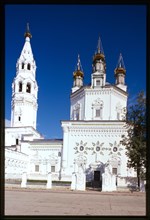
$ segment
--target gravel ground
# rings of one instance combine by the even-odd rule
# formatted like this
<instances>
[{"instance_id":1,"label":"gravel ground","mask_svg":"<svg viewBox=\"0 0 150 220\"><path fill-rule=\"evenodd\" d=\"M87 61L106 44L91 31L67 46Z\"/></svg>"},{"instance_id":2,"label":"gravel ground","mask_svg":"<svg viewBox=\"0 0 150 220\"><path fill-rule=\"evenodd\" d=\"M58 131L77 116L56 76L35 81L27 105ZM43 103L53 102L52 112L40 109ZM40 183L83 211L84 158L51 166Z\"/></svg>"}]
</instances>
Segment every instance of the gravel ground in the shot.
<instances>
[{"instance_id":1,"label":"gravel ground","mask_svg":"<svg viewBox=\"0 0 150 220\"><path fill-rule=\"evenodd\" d=\"M4 199L5 203L5 215L21 215L25 216L32 215L37 215L60 216L85 216L89 215L94 216L130 216L145 216L146 208L146 198L145 193L139 192L103 192L90 190L82 191L72 191L66 188L57 188L46 190L48 189L32 188L34 189L25 188L23 189L9 186L5 188L5 195Z\"/></svg>"}]
</instances>

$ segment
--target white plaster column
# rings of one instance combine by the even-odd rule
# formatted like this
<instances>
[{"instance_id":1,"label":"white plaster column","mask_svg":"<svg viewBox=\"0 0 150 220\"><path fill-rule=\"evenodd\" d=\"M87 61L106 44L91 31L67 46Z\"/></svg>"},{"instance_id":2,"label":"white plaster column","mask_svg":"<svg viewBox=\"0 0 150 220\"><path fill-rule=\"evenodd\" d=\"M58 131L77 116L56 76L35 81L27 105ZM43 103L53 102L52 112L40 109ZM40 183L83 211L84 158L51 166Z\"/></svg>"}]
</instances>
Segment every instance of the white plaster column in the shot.
<instances>
[{"instance_id":1,"label":"white plaster column","mask_svg":"<svg viewBox=\"0 0 150 220\"><path fill-rule=\"evenodd\" d=\"M86 181L85 173L84 172L82 173L77 173L77 179L76 190L81 190L85 191L85 190L86 186L85 188L86 183L85 179Z\"/></svg>"},{"instance_id":2,"label":"white plaster column","mask_svg":"<svg viewBox=\"0 0 150 220\"><path fill-rule=\"evenodd\" d=\"M116 189L116 175L112 175L111 178L111 189L112 191L116 191L117 187Z\"/></svg>"},{"instance_id":3,"label":"white plaster column","mask_svg":"<svg viewBox=\"0 0 150 220\"><path fill-rule=\"evenodd\" d=\"M52 187L52 183L51 172L49 172L47 176L47 183L46 187L47 189L51 189Z\"/></svg>"},{"instance_id":4,"label":"white plaster column","mask_svg":"<svg viewBox=\"0 0 150 220\"><path fill-rule=\"evenodd\" d=\"M22 180L21 185L22 189L24 187L26 187L27 183L27 173L25 171L22 175Z\"/></svg>"},{"instance_id":5,"label":"white plaster column","mask_svg":"<svg viewBox=\"0 0 150 220\"><path fill-rule=\"evenodd\" d=\"M63 126L63 154L62 167L64 170L67 166L68 160L68 125L64 125L66 126Z\"/></svg>"},{"instance_id":6,"label":"white plaster column","mask_svg":"<svg viewBox=\"0 0 150 220\"><path fill-rule=\"evenodd\" d=\"M110 92L110 97L109 110L109 120L113 119L112 118L111 113L111 105L112 107L111 101L111 97L112 89Z\"/></svg>"},{"instance_id":7,"label":"white plaster column","mask_svg":"<svg viewBox=\"0 0 150 220\"><path fill-rule=\"evenodd\" d=\"M73 172L72 175L72 181L71 186L71 190L76 190L77 178L77 176L75 172Z\"/></svg>"},{"instance_id":8,"label":"white plaster column","mask_svg":"<svg viewBox=\"0 0 150 220\"><path fill-rule=\"evenodd\" d=\"M102 191L111 191L111 173L110 175L107 171L107 174L106 172L102 174Z\"/></svg>"}]
</instances>

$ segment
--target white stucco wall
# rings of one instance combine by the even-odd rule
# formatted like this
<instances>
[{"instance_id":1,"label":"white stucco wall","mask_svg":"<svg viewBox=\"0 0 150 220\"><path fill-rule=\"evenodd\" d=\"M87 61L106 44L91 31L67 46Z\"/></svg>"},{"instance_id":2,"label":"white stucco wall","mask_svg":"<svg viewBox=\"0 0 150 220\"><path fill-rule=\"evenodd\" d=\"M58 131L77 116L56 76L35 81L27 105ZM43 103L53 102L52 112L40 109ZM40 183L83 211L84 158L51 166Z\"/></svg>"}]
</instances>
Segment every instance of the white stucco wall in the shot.
<instances>
[{"instance_id":1,"label":"white stucco wall","mask_svg":"<svg viewBox=\"0 0 150 220\"><path fill-rule=\"evenodd\" d=\"M120 115L119 121L120 120L121 120L125 112L123 111L126 109L127 105L127 94L116 89L116 87L104 88L92 88L88 87L83 90L82 89L71 95L71 101L70 116L71 120L75 120L73 116L73 112L77 105L81 106L80 107L80 116L79 120L118 120L117 113L118 111ZM101 117L96 117L95 113L96 109L98 109L101 104L102 106Z\"/></svg>"},{"instance_id":2,"label":"white stucco wall","mask_svg":"<svg viewBox=\"0 0 150 220\"><path fill-rule=\"evenodd\" d=\"M29 161L29 156L23 153L16 151L8 149L5 149L5 179L20 179L22 178L22 174L23 172L27 172L28 165Z\"/></svg>"},{"instance_id":3,"label":"white stucco wall","mask_svg":"<svg viewBox=\"0 0 150 220\"><path fill-rule=\"evenodd\" d=\"M34 129L31 127L7 127L9 128L5 128L5 146L17 145L16 144L16 139L20 140L19 141L19 145L20 143L20 141L25 140L23 139L28 140L39 139L43 139L43 138L40 133L39 133Z\"/></svg>"},{"instance_id":4,"label":"white stucco wall","mask_svg":"<svg viewBox=\"0 0 150 220\"><path fill-rule=\"evenodd\" d=\"M88 121L86 122L80 121L76 122L66 121L62 121L62 127L65 132L63 143L63 166L65 170L66 175L71 175L74 170L74 160L78 158L78 156L83 156L86 161L86 169L89 169L90 165L95 163L98 167L98 164L106 164L106 162L116 160L117 162L118 174L122 176L127 176L127 158L125 154L125 147L120 144L121 136L126 133L126 129L124 127L124 122L117 122L113 121L109 122ZM117 151L115 153L113 150L114 147L117 147ZM98 152L95 147L99 147L100 149ZM83 145L84 150L79 149Z\"/></svg>"}]
</instances>

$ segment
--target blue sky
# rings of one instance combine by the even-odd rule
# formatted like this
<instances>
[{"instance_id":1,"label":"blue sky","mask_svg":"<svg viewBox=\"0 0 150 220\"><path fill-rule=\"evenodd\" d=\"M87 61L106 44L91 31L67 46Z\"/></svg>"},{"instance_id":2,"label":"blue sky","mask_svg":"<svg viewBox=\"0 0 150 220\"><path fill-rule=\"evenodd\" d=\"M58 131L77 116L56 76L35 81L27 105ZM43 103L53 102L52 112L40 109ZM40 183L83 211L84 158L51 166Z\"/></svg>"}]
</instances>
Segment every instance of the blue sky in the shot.
<instances>
[{"instance_id":1,"label":"blue sky","mask_svg":"<svg viewBox=\"0 0 150 220\"><path fill-rule=\"evenodd\" d=\"M115 83L114 72L119 56L120 52L122 53L126 69L126 83L128 87L129 99L129 103L133 102L138 92L142 90L146 90L146 6L142 5L51 5L25 5L5 5L5 91L5 118L10 121L11 113L11 99L12 89L11 91L12 82L16 74L16 62L19 57L24 44L24 33L26 29L26 23L29 22L32 36L31 45L37 67L36 77L39 88L38 99L37 130L47 138L62 138L61 120L69 120L70 116L70 94L73 83L73 72L75 69L77 61L77 55L80 54L81 61L84 74L84 85L91 83L92 63L92 58L96 50L99 36L100 35L106 59L106 81L113 84Z\"/></svg>"}]
</instances>

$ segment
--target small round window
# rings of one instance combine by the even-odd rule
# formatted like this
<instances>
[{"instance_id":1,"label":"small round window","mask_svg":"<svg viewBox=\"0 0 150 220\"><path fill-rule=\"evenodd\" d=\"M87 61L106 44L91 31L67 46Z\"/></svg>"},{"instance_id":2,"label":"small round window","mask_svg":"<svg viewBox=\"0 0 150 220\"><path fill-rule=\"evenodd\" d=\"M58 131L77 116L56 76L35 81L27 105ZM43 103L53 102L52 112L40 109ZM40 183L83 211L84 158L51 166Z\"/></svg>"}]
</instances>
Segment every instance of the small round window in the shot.
<instances>
[{"instance_id":1,"label":"small round window","mask_svg":"<svg viewBox=\"0 0 150 220\"><path fill-rule=\"evenodd\" d=\"M82 146L80 146L80 151L83 151L84 149L84 147Z\"/></svg>"},{"instance_id":2,"label":"small round window","mask_svg":"<svg viewBox=\"0 0 150 220\"><path fill-rule=\"evenodd\" d=\"M113 150L115 153L117 151L117 147L114 147Z\"/></svg>"},{"instance_id":3,"label":"small round window","mask_svg":"<svg viewBox=\"0 0 150 220\"><path fill-rule=\"evenodd\" d=\"M100 151L100 147L98 145L96 148L96 151Z\"/></svg>"}]
</instances>

